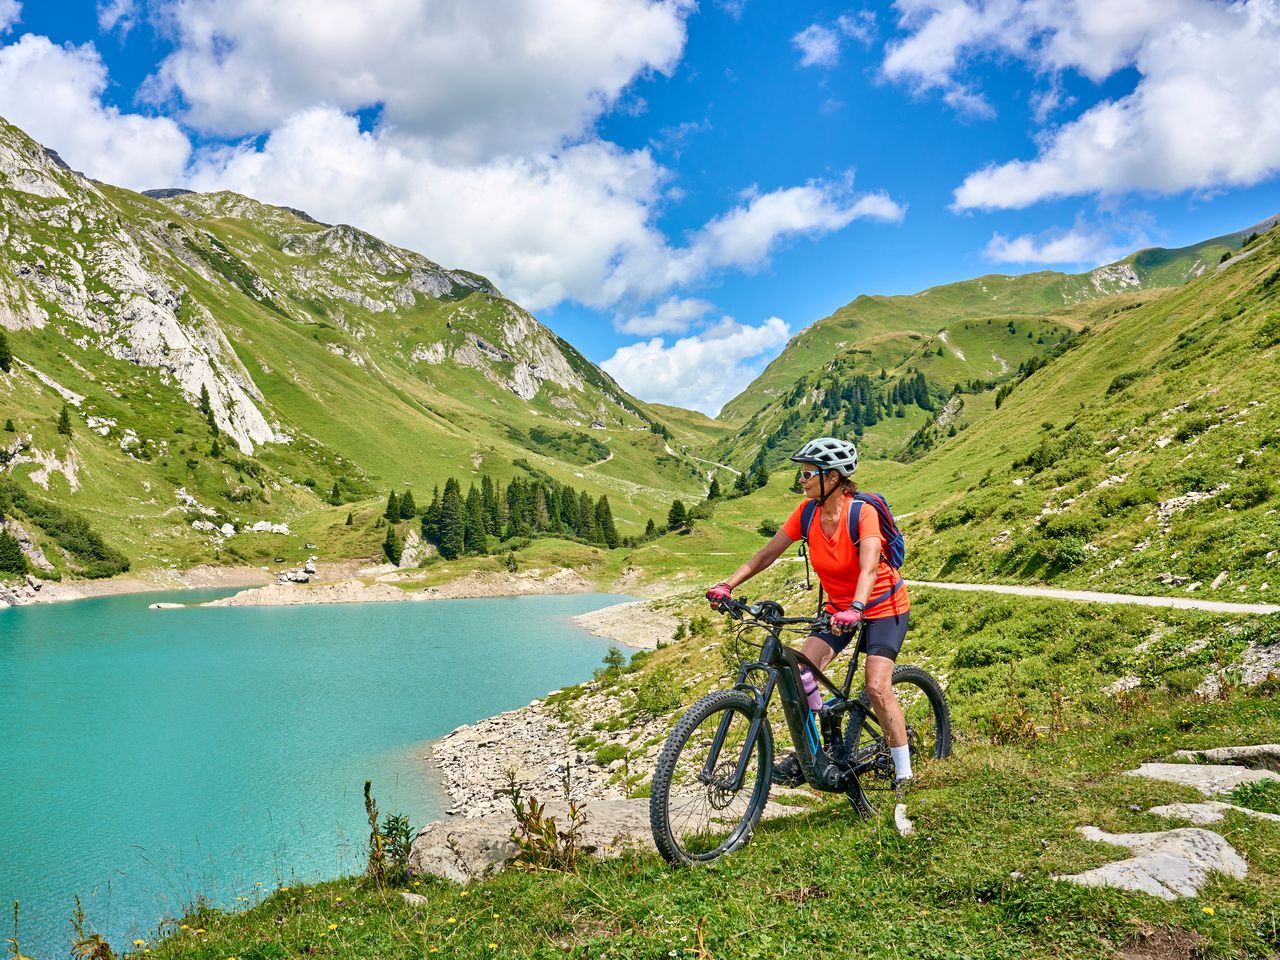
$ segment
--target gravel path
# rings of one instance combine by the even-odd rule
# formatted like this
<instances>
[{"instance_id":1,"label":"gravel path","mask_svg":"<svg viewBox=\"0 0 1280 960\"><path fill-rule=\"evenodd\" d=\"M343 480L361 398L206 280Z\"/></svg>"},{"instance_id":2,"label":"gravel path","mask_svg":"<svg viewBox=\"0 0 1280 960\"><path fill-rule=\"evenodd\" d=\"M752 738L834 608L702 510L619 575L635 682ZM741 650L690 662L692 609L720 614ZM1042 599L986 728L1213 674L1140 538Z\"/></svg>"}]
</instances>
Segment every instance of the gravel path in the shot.
<instances>
[{"instance_id":1,"label":"gravel path","mask_svg":"<svg viewBox=\"0 0 1280 960\"><path fill-rule=\"evenodd\" d=\"M1171 597L1115 594L1092 591L1069 590L1027 586L995 584L978 584L920 581L905 581L910 585L952 590L1000 593L1099 603L1130 604L1200 610L1212 612L1247 614L1267 614L1280 612L1280 605L1255 603L1238 603L1197 599L1186 597Z\"/></svg>"}]
</instances>

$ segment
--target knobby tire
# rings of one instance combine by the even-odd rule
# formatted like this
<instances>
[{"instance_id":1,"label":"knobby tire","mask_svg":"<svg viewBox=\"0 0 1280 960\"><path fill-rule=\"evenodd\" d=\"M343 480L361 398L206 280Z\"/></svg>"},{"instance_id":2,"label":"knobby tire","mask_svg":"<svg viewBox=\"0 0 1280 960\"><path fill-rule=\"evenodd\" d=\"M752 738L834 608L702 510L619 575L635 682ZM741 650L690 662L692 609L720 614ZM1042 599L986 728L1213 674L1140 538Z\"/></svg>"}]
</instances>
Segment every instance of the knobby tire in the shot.
<instances>
[{"instance_id":1,"label":"knobby tire","mask_svg":"<svg viewBox=\"0 0 1280 960\"><path fill-rule=\"evenodd\" d=\"M762 723L750 748L750 758L740 790L728 791L729 774L737 765L756 706L755 700L742 690L712 692L693 705L677 723L659 755L651 785L650 818L654 842L660 854L673 865L705 864L740 848L750 840L767 802L772 776L773 748L772 735L767 721ZM713 769L710 783L698 781L720 724L725 715L731 717L726 737Z\"/></svg>"}]
</instances>

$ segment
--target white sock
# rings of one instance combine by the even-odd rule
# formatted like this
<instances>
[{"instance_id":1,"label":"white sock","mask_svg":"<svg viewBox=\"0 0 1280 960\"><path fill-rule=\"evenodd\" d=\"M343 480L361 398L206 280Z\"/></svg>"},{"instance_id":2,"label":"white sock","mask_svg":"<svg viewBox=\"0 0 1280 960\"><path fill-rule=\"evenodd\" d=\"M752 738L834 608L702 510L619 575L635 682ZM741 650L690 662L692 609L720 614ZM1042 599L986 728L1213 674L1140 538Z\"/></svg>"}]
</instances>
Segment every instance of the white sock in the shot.
<instances>
[{"instance_id":1,"label":"white sock","mask_svg":"<svg viewBox=\"0 0 1280 960\"><path fill-rule=\"evenodd\" d=\"M909 748L906 744L902 746L891 746L890 751L894 765L896 779L906 779L912 777L912 772Z\"/></svg>"}]
</instances>

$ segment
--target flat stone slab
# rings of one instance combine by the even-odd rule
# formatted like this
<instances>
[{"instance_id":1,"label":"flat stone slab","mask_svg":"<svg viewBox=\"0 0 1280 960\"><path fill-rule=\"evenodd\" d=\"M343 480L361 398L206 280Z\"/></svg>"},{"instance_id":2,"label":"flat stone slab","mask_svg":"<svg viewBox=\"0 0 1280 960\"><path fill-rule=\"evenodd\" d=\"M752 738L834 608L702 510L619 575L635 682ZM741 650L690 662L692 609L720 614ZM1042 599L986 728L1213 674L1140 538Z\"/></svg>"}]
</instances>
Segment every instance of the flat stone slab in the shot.
<instances>
[{"instance_id":1,"label":"flat stone slab","mask_svg":"<svg viewBox=\"0 0 1280 960\"><path fill-rule=\"evenodd\" d=\"M1155 833L1111 834L1091 825L1076 828L1088 840L1130 848L1135 853L1133 857L1074 875L1059 876L1054 878L1092 887L1112 887L1147 894L1168 900L1196 895L1214 871L1240 879L1247 875L1247 864L1224 838L1213 832L1197 828L1183 828Z\"/></svg>"},{"instance_id":2,"label":"flat stone slab","mask_svg":"<svg viewBox=\"0 0 1280 960\"><path fill-rule=\"evenodd\" d=\"M1205 825L1222 821L1226 813L1232 811L1264 821L1280 822L1280 815L1268 813L1217 801L1209 801L1202 803L1178 803L1152 807L1148 812L1165 818L1185 820L1197 825Z\"/></svg>"},{"instance_id":3,"label":"flat stone slab","mask_svg":"<svg viewBox=\"0 0 1280 960\"><path fill-rule=\"evenodd\" d=\"M462 883L482 878L500 869L519 852L510 837L516 822L510 811L501 814L469 819L452 819L430 823L417 834L411 851L410 866L415 873L436 875ZM649 815L649 798L594 800L579 806L588 818L577 836L577 845L582 852L601 857L619 856L624 850L639 848L651 849L653 844ZM563 829L569 822L567 804L562 801L548 801L543 815L555 817L558 828ZM806 808L769 803L761 819L770 819L804 812Z\"/></svg>"},{"instance_id":4,"label":"flat stone slab","mask_svg":"<svg viewBox=\"0 0 1280 960\"><path fill-rule=\"evenodd\" d=\"M1180 784L1195 788L1207 796L1229 793L1240 785L1268 779L1275 779L1277 775L1271 771L1250 769L1234 765L1175 763L1143 763L1137 770L1126 771L1126 775L1143 777Z\"/></svg>"},{"instance_id":5,"label":"flat stone slab","mask_svg":"<svg viewBox=\"0 0 1280 960\"><path fill-rule=\"evenodd\" d=\"M1201 764L1220 764L1241 766L1253 769L1260 769L1280 773L1280 744L1260 744L1222 747L1203 750L1178 750L1172 755L1174 759L1181 762Z\"/></svg>"}]
</instances>

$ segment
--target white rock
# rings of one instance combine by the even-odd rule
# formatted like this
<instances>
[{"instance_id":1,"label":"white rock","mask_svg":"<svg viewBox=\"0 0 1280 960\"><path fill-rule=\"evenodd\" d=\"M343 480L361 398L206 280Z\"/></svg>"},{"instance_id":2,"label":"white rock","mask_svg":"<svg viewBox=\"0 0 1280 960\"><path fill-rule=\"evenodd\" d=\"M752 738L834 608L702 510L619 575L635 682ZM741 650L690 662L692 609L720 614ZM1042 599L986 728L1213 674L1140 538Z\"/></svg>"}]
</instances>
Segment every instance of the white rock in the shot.
<instances>
[{"instance_id":1,"label":"white rock","mask_svg":"<svg viewBox=\"0 0 1280 960\"><path fill-rule=\"evenodd\" d=\"M1152 807L1148 812L1165 818L1186 820L1197 825L1205 825L1222 821L1226 812L1233 811L1258 819L1280 823L1280 815L1272 814L1218 801L1208 801L1201 803L1178 803Z\"/></svg>"},{"instance_id":2,"label":"white rock","mask_svg":"<svg viewBox=\"0 0 1280 960\"><path fill-rule=\"evenodd\" d=\"M1208 796L1228 793L1243 784L1276 778L1276 774L1268 771L1254 770L1232 765L1161 763L1145 763L1135 770L1126 771L1126 775L1144 777L1193 787Z\"/></svg>"},{"instance_id":3,"label":"white rock","mask_svg":"<svg viewBox=\"0 0 1280 960\"><path fill-rule=\"evenodd\" d=\"M1130 848L1136 853L1133 857L1074 875L1054 878L1092 887L1112 887L1149 894L1167 900L1196 895L1212 873L1219 872L1235 878L1244 878L1248 871L1247 864L1224 838L1213 832L1196 828L1184 828L1161 832L1132 834L1111 834L1092 826L1076 828L1088 840Z\"/></svg>"}]
</instances>

